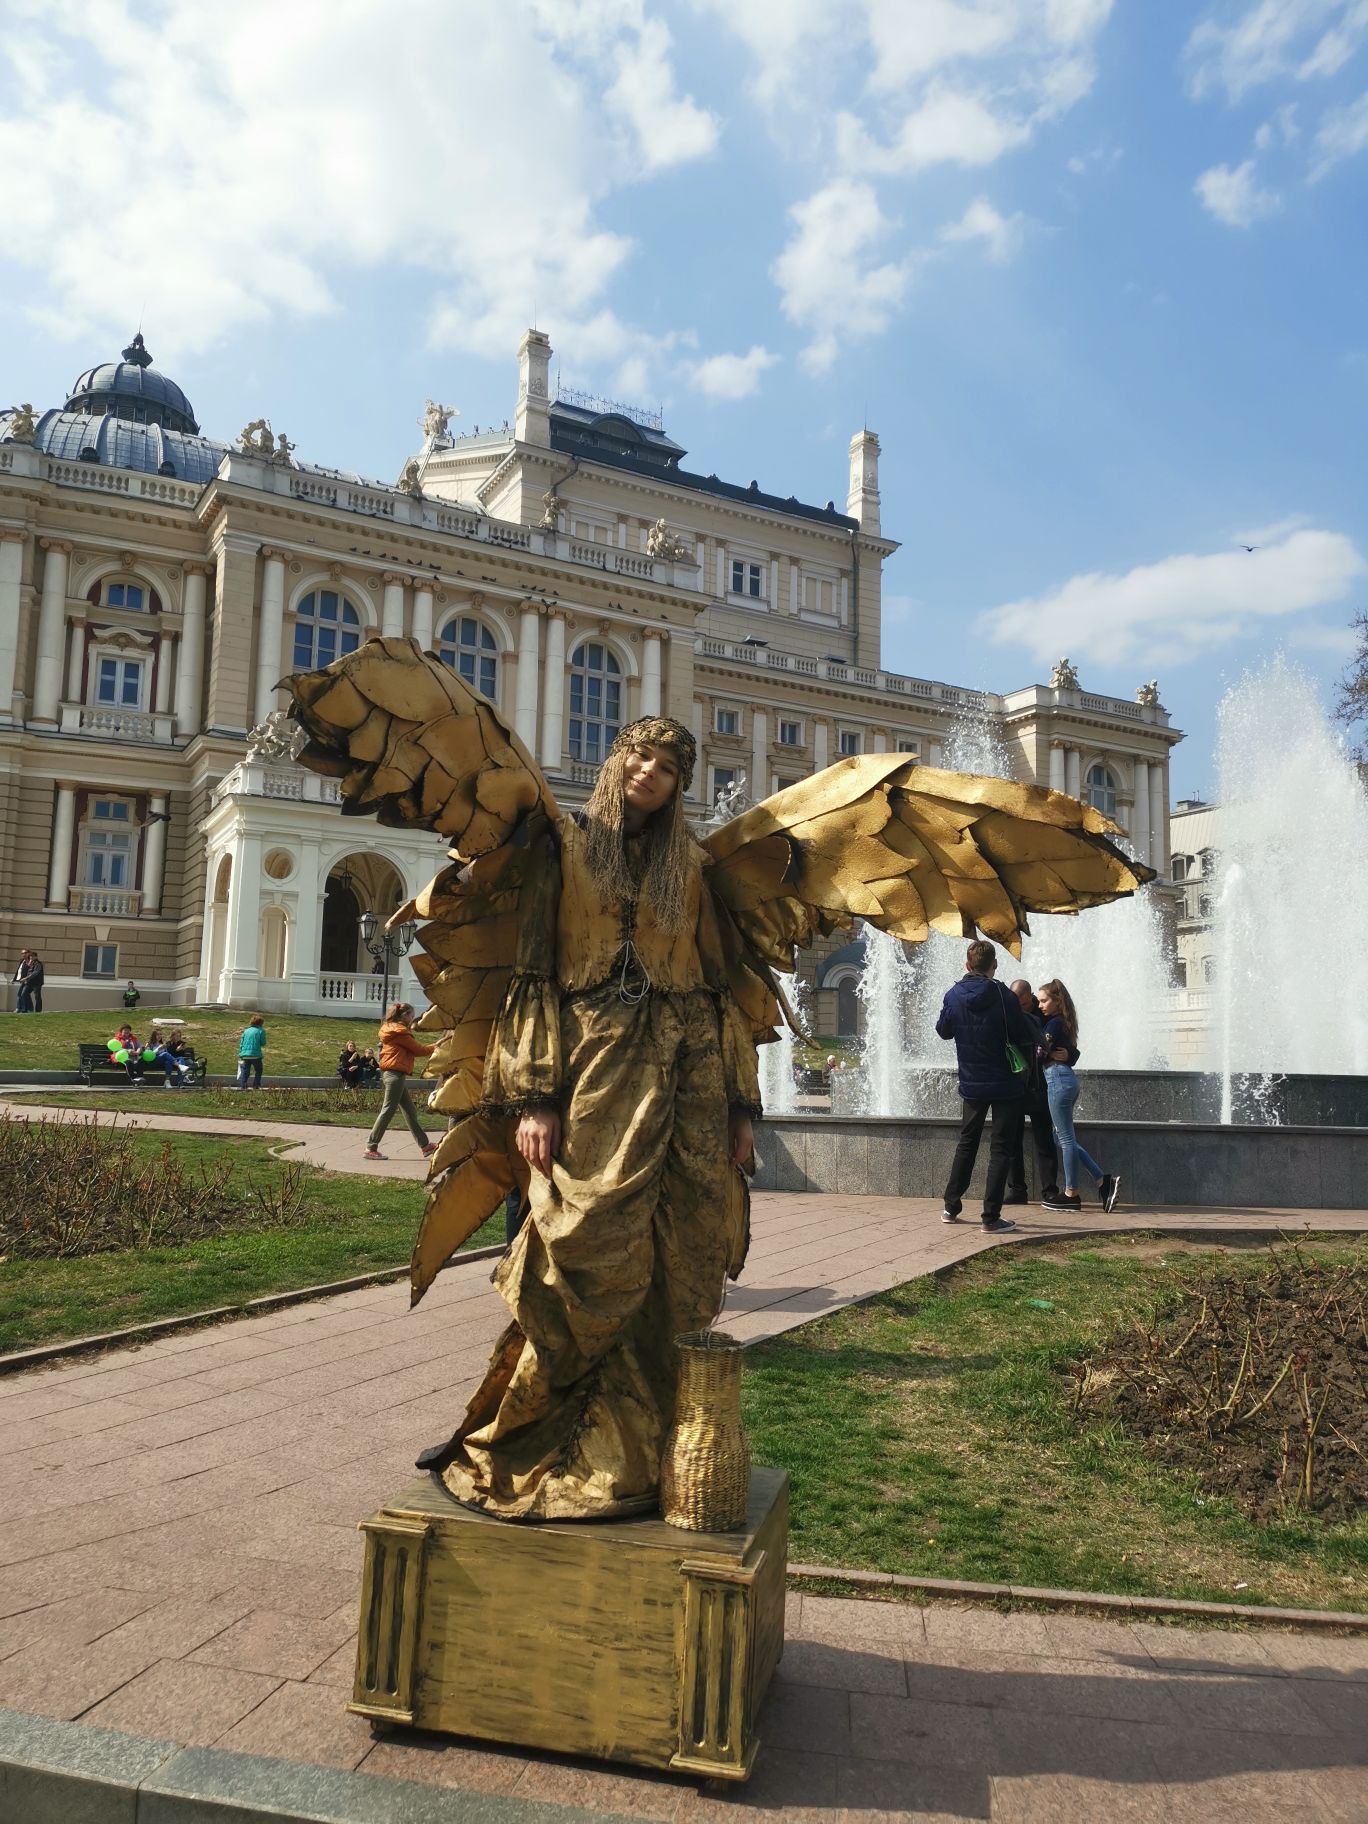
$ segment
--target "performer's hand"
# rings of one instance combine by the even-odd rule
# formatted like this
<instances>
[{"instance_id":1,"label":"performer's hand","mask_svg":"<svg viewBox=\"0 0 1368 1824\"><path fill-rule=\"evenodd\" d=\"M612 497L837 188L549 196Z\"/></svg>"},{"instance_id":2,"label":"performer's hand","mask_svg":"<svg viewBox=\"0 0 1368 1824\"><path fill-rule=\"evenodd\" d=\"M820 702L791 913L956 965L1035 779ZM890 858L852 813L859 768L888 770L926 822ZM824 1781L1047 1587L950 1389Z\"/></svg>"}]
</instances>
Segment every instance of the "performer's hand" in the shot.
<instances>
[{"instance_id":1,"label":"performer's hand","mask_svg":"<svg viewBox=\"0 0 1368 1824\"><path fill-rule=\"evenodd\" d=\"M729 1120L729 1157L732 1164L742 1167L750 1160L753 1150L753 1127L751 1118L743 1113L733 1113Z\"/></svg>"},{"instance_id":2,"label":"performer's hand","mask_svg":"<svg viewBox=\"0 0 1368 1824\"><path fill-rule=\"evenodd\" d=\"M545 1177L550 1178L552 1162L559 1152L561 1141L561 1118L555 1110L526 1111L520 1119L515 1137L518 1150L531 1167Z\"/></svg>"}]
</instances>

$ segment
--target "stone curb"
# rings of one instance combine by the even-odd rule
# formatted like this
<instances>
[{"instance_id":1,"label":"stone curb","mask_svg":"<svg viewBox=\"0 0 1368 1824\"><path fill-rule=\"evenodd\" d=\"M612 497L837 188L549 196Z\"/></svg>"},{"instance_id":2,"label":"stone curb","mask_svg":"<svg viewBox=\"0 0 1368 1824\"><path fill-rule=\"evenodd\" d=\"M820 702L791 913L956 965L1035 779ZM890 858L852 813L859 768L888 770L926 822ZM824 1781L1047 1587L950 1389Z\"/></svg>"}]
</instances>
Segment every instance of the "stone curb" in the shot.
<instances>
[{"instance_id":1,"label":"stone curb","mask_svg":"<svg viewBox=\"0 0 1368 1824\"><path fill-rule=\"evenodd\" d=\"M906 1592L939 1600L982 1603L1012 1602L1047 1609L1095 1611L1108 1616L1142 1619L1169 1616L1193 1620L1254 1622L1317 1630L1334 1629L1368 1633L1368 1612L1311 1611L1254 1605L1217 1603L1174 1598L1153 1598L912 1576L793 1563L788 1566L789 1584L800 1589L807 1582L833 1583L863 1592Z\"/></svg>"},{"instance_id":2,"label":"stone curb","mask_svg":"<svg viewBox=\"0 0 1368 1824\"><path fill-rule=\"evenodd\" d=\"M211 1748L183 1748L172 1743L0 1709L0 1817L15 1824L516 1824L533 1819L549 1824L611 1824L614 1814L459 1789L442 1789L356 1771L342 1771Z\"/></svg>"},{"instance_id":3,"label":"stone curb","mask_svg":"<svg viewBox=\"0 0 1368 1824\"><path fill-rule=\"evenodd\" d=\"M402 1278L410 1269L405 1265L376 1271L338 1281L255 1298L240 1305L220 1307L44 1345L28 1350L0 1355L0 1376L18 1373L64 1357L98 1352L114 1347L149 1342L177 1332L222 1321L266 1313L305 1302L319 1300ZM460 1264L494 1258L505 1252L502 1244L461 1253Z\"/></svg>"}]
</instances>

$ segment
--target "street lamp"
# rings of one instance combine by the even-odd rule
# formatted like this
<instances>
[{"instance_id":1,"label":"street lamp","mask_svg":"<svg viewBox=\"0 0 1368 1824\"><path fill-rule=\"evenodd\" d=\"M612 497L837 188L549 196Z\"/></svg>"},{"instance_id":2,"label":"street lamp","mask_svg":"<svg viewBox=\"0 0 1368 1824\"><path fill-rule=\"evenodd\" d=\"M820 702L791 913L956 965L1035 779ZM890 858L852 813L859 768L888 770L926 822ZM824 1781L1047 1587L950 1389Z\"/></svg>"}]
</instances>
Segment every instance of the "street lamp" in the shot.
<instances>
[{"instance_id":1,"label":"street lamp","mask_svg":"<svg viewBox=\"0 0 1368 1824\"><path fill-rule=\"evenodd\" d=\"M381 963L383 976L381 1010L382 1021L388 1006L390 976L397 973L397 962L408 953L415 939L417 926L414 920L405 921L392 931L382 928L376 913L369 909L360 916L359 925L362 944L374 960Z\"/></svg>"}]
</instances>

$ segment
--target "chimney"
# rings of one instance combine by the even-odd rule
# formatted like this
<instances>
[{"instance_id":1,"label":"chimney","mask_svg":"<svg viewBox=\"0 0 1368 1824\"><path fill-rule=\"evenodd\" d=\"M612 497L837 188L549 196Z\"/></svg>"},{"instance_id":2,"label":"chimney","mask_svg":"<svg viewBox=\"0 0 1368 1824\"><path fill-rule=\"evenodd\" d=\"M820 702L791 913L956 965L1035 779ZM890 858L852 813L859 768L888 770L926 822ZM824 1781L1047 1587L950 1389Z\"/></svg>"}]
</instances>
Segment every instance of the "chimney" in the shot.
<instances>
[{"instance_id":1,"label":"chimney","mask_svg":"<svg viewBox=\"0 0 1368 1824\"><path fill-rule=\"evenodd\" d=\"M852 437L849 447L849 488L846 512L858 521L862 531L876 535L880 533L880 501L878 471L880 448L877 435L866 429Z\"/></svg>"},{"instance_id":2,"label":"chimney","mask_svg":"<svg viewBox=\"0 0 1368 1824\"><path fill-rule=\"evenodd\" d=\"M519 350L519 385L514 433L519 442L549 448L551 442L549 416L549 370L552 351L549 338L539 330L529 329L522 339Z\"/></svg>"}]
</instances>

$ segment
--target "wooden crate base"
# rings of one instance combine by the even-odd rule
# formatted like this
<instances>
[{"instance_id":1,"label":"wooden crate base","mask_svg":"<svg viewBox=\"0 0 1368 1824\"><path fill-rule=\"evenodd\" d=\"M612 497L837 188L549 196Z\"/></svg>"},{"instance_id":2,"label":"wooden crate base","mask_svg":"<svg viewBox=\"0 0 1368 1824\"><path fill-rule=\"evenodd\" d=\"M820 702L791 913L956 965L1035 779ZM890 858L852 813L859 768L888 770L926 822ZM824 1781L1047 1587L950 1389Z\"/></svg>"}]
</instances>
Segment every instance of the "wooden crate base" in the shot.
<instances>
[{"instance_id":1,"label":"wooden crate base","mask_svg":"<svg viewBox=\"0 0 1368 1824\"><path fill-rule=\"evenodd\" d=\"M434 1479L423 1477L362 1526L367 1537L353 1710L373 1721L735 1780L748 1777L757 1746L753 1720L782 1651L787 1547L787 1476L778 1470L755 1469L746 1524L733 1533L691 1533L667 1525L657 1517L590 1523L512 1524L461 1507Z\"/></svg>"}]
</instances>

